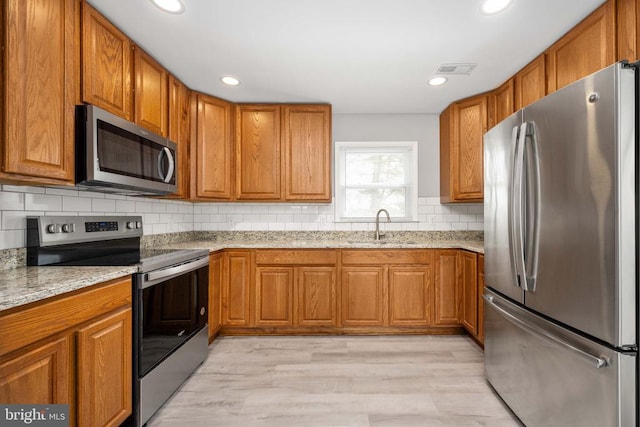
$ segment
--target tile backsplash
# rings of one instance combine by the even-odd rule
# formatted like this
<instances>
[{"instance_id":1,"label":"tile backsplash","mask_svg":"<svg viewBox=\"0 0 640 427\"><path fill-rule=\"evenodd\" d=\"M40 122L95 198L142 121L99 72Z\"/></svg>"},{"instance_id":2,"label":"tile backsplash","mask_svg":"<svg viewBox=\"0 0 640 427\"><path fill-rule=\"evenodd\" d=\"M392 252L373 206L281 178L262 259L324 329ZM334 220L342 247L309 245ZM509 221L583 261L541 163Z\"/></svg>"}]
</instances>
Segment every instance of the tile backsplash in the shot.
<instances>
[{"instance_id":1,"label":"tile backsplash","mask_svg":"<svg viewBox=\"0 0 640 427\"><path fill-rule=\"evenodd\" d=\"M25 246L26 217L33 215L142 215L145 235L190 231L364 231L374 229L374 223L335 222L334 204L286 203L196 203L182 201L114 195L70 189L23 186L1 185L0 190L0 249L21 248ZM418 201L418 222L394 222L381 224L382 230L397 231L469 230L483 230L483 208L481 204L441 205L438 197L420 197Z\"/></svg>"}]
</instances>

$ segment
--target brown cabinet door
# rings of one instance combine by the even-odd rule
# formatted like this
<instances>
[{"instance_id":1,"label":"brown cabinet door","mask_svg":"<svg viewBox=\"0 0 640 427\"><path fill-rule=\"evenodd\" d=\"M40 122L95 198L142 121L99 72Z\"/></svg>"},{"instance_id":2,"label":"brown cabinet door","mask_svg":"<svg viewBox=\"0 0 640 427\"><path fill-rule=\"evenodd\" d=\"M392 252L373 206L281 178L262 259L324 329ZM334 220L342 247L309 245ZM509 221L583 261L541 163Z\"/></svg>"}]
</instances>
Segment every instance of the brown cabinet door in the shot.
<instances>
[{"instance_id":1,"label":"brown cabinet door","mask_svg":"<svg viewBox=\"0 0 640 427\"><path fill-rule=\"evenodd\" d=\"M255 324L259 326L289 326L293 325L293 300L294 270L290 267L256 267L256 274L255 301Z\"/></svg>"},{"instance_id":2,"label":"brown cabinet door","mask_svg":"<svg viewBox=\"0 0 640 427\"><path fill-rule=\"evenodd\" d=\"M461 320L462 324L468 332L474 336L477 336L478 314L477 308L478 300L477 277L477 254L465 251L459 251L460 261L460 275L462 295L462 303Z\"/></svg>"},{"instance_id":3,"label":"brown cabinet door","mask_svg":"<svg viewBox=\"0 0 640 427\"><path fill-rule=\"evenodd\" d=\"M478 319L477 338L481 344L484 342L484 301L483 297L484 291L484 255L480 254L478 257Z\"/></svg>"},{"instance_id":4,"label":"brown cabinet door","mask_svg":"<svg viewBox=\"0 0 640 427\"><path fill-rule=\"evenodd\" d=\"M454 134L452 135L450 172L452 176L452 201L482 202L483 198L483 136L487 129L487 97L483 95L455 103L454 111Z\"/></svg>"},{"instance_id":5,"label":"brown cabinet door","mask_svg":"<svg viewBox=\"0 0 640 427\"><path fill-rule=\"evenodd\" d=\"M283 109L283 132L284 154L283 160L284 170L284 199L290 200L331 201L331 105L285 105Z\"/></svg>"},{"instance_id":6,"label":"brown cabinet door","mask_svg":"<svg viewBox=\"0 0 640 427\"><path fill-rule=\"evenodd\" d=\"M131 331L132 325L131 308L125 308L99 319L79 330L77 334L78 418L78 426L119 426L132 412L132 340Z\"/></svg>"},{"instance_id":7,"label":"brown cabinet door","mask_svg":"<svg viewBox=\"0 0 640 427\"><path fill-rule=\"evenodd\" d=\"M343 267L341 277L341 318L343 326L383 326L384 322L385 292L384 267L366 266L360 266L356 267Z\"/></svg>"},{"instance_id":8,"label":"brown cabinet door","mask_svg":"<svg viewBox=\"0 0 640 427\"><path fill-rule=\"evenodd\" d=\"M435 267L435 314L434 323L437 325L460 325L459 312L460 298L458 264L457 250L440 250L436 252Z\"/></svg>"},{"instance_id":9,"label":"brown cabinet door","mask_svg":"<svg viewBox=\"0 0 640 427\"><path fill-rule=\"evenodd\" d=\"M488 129L499 123L514 112L514 86L513 79L510 79L488 96Z\"/></svg>"},{"instance_id":10,"label":"brown cabinet door","mask_svg":"<svg viewBox=\"0 0 640 427\"><path fill-rule=\"evenodd\" d=\"M616 5L617 52L617 60L627 60L634 62L640 59L640 0L617 0Z\"/></svg>"},{"instance_id":11,"label":"brown cabinet door","mask_svg":"<svg viewBox=\"0 0 640 427\"><path fill-rule=\"evenodd\" d=\"M221 327L221 292L223 272L223 268L222 253L217 253L210 256L209 271L209 312L208 316L209 330L209 339L211 340Z\"/></svg>"},{"instance_id":12,"label":"brown cabinet door","mask_svg":"<svg viewBox=\"0 0 640 427\"><path fill-rule=\"evenodd\" d=\"M452 202L452 193L451 182L452 184L451 170L452 140L453 134L452 130L453 126L453 113L454 105L452 104L442 111L439 118L439 123L440 139L439 143L440 153L440 199L441 203L448 203Z\"/></svg>"},{"instance_id":13,"label":"brown cabinet door","mask_svg":"<svg viewBox=\"0 0 640 427\"><path fill-rule=\"evenodd\" d=\"M190 91L185 85L170 74L169 79L169 102L168 133L169 139L177 144L177 190L171 197L187 199L189 196L189 153L190 131Z\"/></svg>"},{"instance_id":14,"label":"brown cabinet door","mask_svg":"<svg viewBox=\"0 0 640 427\"><path fill-rule=\"evenodd\" d=\"M41 178L27 181L47 183L74 182L74 109L79 97L79 33L80 6L78 0L53 0L49 1L23 0L8 0L3 3L5 44L2 52L4 64L4 128L0 150L4 154L1 173L16 174Z\"/></svg>"},{"instance_id":15,"label":"brown cabinet door","mask_svg":"<svg viewBox=\"0 0 640 427\"><path fill-rule=\"evenodd\" d=\"M515 111L519 110L542 98L547 94L546 71L546 54L542 54L535 59L516 74L514 78Z\"/></svg>"},{"instance_id":16,"label":"brown cabinet door","mask_svg":"<svg viewBox=\"0 0 640 427\"><path fill-rule=\"evenodd\" d=\"M236 106L236 115L235 126L236 138L235 142L236 194L236 199L253 200L279 200L281 196L281 176L280 105L248 105L242 104Z\"/></svg>"},{"instance_id":17,"label":"brown cabinet door","mask_svg":"<svg viewBox=\"0 0 640 427\"><path fill-rule=\"evenodd\" d=\"M82 2L83 15L82 26L83 40L82 49L82 97L84 102L95 105L128 120L132 120L132 47L130 39L86 2Z\"/></svg>"},{"instance_id":18,"label":"brown cabinet door","mask_svg":"<svg viewBox=\"0 0 640 427\"><path fill-rule=\"evenodd\" d=\"M192 181L196 186L191 188L191 197L205 199L218 199L227 200L231 198L232 181L231 183L232 171L231 106L229 102L205 95L197 94L197 101L196 145L195 150L191 150L191 166Z\"/></svg>"},{"instance_id":19,"label":"brown cabinet door","mask_svg":"<svg viewBox=\"0 0 640 427\"><path fill-rule=\"evenodd\" d=\"M609 0L597 10L591 14L550 47L548 51L548 94L605 67L614 63L616 56L615 21L615 5L613 0Z\"/></svg>"},{"instance_id":20,"label":"brown cabinet door","mask_svg":"<svg viewBox=\"0 0 640 427\"><path fill-rule=\"evenodd\" d=\"M71 377L70 366L70 348L69 337L66 336L57 340L43 344L21 353L16 356L4 361L0 361L0 401L4 404L65 404L72 403L73 393L70 392ZM75 406L71 404L70 412Z\"/></svg>"},{"instance_id":21,"label":"brown cabinet door","mask_svg":"<svg viewBox=\"0 0 640 427\"><path fill-rule=\"evenodd\" d=\"M251 252L230 251L225 253L223 259L222 313L222 324L233 326L248 326L250 323L250 286Z\"/></svg>"},{"instance_id":22,"label":"brown cabinet door","mask_svg":"<svg viewBox=\"0 0 640 427\"><path fill-rule=\"evenodd\" d=\"M301 326L337 326L336 291L336 267L323 267L316 266L312 267L298 267L296 301L293 306L296 307L296 319L295 324Z\"/></svg>"},{"instance_id":23,"label":"brown cabinet door","mask_svg":"<svg viewBox=\"0 0 640 427\"><path fill-rule=\"evenodd\" d=\"M169 102L168 89L168 72L157 62L140 48L135 46L134 53L135 87L134 93L135 107L135 123L153 132L163 136L168 136L168 106Z\"/></svg>"},{"instance_id":24,"label":"brown cabinet door","mask_svg":"<svg viewBox=\"0 0 640 427\"><path fill-rule=\"evenodd\" d=\"M433 271L431 266L389 266L389 324L393 326L420 325L430 325L432 321L433 289L432 285L433 279Z\"/></svg>"}]
</instances>

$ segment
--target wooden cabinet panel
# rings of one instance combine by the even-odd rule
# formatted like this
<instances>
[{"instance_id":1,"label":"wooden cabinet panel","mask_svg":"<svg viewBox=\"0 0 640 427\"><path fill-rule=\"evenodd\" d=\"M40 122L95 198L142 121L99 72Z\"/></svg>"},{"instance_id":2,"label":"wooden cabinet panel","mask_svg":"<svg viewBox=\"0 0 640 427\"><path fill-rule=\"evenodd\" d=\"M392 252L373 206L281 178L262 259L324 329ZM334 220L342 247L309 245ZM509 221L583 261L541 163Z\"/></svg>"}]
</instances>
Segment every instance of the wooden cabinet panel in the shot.
<instances>
[{"instance_id":1,"label":"wooden cabinet panel","mask_svg":"<svg viewBox=\"0 0 640 427\"><path fill-rule=\"evenodd\" d=\"M510 79L497 89L493 91L491 95L488 96L488 129L499 123L514 112L514 84L513 79Z\"/></svg>"},{"instance_id":2,"label":"wooden cabinet panel","mask_svg":"<svg viewBox=\"0 0 640 427\"><path fill-rule=\"evenodd\" d=\"M482 201L483 197L483 136L487 129L486 109L487 111L486 96L477 96L455 104L454 134L451 154L452 160L451 164L452 186L453 199L459 201Z\"/></svg>"},{"instance_id":3,"label":"wooden cabinet panel","mask_svg":"<svg viewBox=\"0 0 640 427\"><path fill-rule=\"evenodd\" d=\"M163 136L168 136L168 72L157 62L140 48L135 46L134 53L135 88L134 92L135 108L135 123L153 132Z\"/></svg>"},{"instance_id":4,"label":"wooden cabinet panel","mask_svg":"<svg viewBox=\"0 0 640 427\"><path fill-rule=\"evenodd\" d=\"M256 264L287 265L310 265L335 264L337 260L337 255L336 250L331 249L327 250L319 250L315 249L311 250L287 249L277 249L273 250L256 250Z\"/></svg>"},{"instance_id":5,"label":"wooden cabinet panel","mask_svg":"<svg viewBox=\"0 0 640 427\"><path fill-rule=\"evenodd\" d=\"M443 110L439 117L439 125L440 139L439 143L440 161L440 197L441 203L448 203L452 201L451 172L451 167L452 143L453 134L452 130L453 126L453 121L452 112L454 108L453 103Z\"/></svg>"},{"instance_id":6,"label":"wooden cabinet panel","mask_svg":"<svg viewBox=\"0 0 640 427\"><path fill-rule=\"evenodd\" d=\"M255 324L259 326L288 326L293 325L293 291L294 277L293 268L287 267L256 267L256 274L255 305Z\"/></svg>"},{"instance_id":7,"label":"wooden cabinet panel","mask_svg":"<svg viewBox=\"0 0 640 427\"><path fill-rule=\"evenodd\" d=\"M288 105L283 107L283 133L284 155L283 159L284 171L284 200L331 201L331 105Z\"/></svg>"},{"instance_id":8,"label":"wooden cabinet panel","mask_svg":"<svg viewBox=\"0 0 640 427\"><path fill-rule=\"evenodd\" d=\"M33 0L9 0L2 3L4 18L3 74L0 89L5 88L2 101L4 126L0 148L2 155L2 178L43 183L74 182L74 109L79 100L79 69L80 5L77 0L53 0L44 2ZM18 174L13 176L3 174Z\"/></svg>"},{"instance_id":9,"label":"wooden cabinet panel","mask_svg":"<svg viewBox=\"0 0 640 427\"><path fill-rule=\"evenodd\" d=\"M414 325L428 325L432 323L432 303L433 297L432 282L433 272L431 266L413 266L409 267L391 266L389 270L389 324L393 326Z\"/></svg>"},{"instance_id":10,"label":"wooden cabinet panel","mask_svg":"<svg viewBox=\"0 0 640 427\"><path fill-rule=\"evenodd\" d=\"M249 304L251 257L251 252L230 251L225 253L223 259L222 314L222 325L247 326L250 324L250 308Z\"/></svg>"},{"instance_id":11,"label":"wooden cabinet panel","mask_svg":"<svg viewBox=\"0 0 640 427\"><path fill-rule=\"evenodd\" d=\"M634 62L640 59L640 0L616 0L616 18L617 40L617 60L627 60Z\"/></svg>"},{"instance_id":12,"label":"wooden cabinet panel","mask_svg":"<svg viewBox=\"0 0 640 427\"><path fill-rule=\"evenodd\" d=\"M519 110L544 97L547 93L546 70L546 54L542 54L535 59L521 70L514 76L514 87L515 111Z\"/></svg>"},{"instance_id":13,"label":"wooden cabinet panel","mask_svg":"<svg viewBox=\"0 0 640 427\"><path fill-rule=\"evenodd\" d=\"M208 315L209 331L209 337L210 341L218 332L221 326L221 295L223 268L222 253L218 253L210 255L209 272L209 311Z\"/></svg>"},{"instance_id":14,"label":"wooden cabinet panel","mask_svg":"<svg viewBox=\"0 0 640 427\"><path fill-rule=\"evenodd\" d=\"M70 349L69 337L66 336L57 340L37 346L6 361L0 363L0 401L4 404L61 404L70 403L73 395L70 391L71 378L69 349ZM74 409L73 403L70 409Z\"/></svg>"},{"instance_id":15,"label":"wooden cabinet panel","mask_svg":"<svg viewBox=\"0 0 640 427\"><path fill-rule=\"evenodd\" d=\"M360 266L358 267L343 267L341 284L342 288L341 293L341 304L342 326L382 326L384 323L385 291L384 268L371 266Z\"/></svg>"},{"instance_id":16,"label":"wooden cabinet panel","mask_svg":"<svg viewBox=\"0 0 640 427\"><path fill-rule=\"evenodd\" d=\"M460 273L462 297L461 323L470 334L477 336L478 315L477 308L478 300L477 277L477 254L465 251L459 251L460 261Z\"/></svg>"},{"instance_id":17,"label":"wooden cabinet panel","mask_svg":"<svg viewBox=\"0 0 640 427\"><path fill-rule=\"evenodd\" d=\"M235 126L236 138L235 142L236 192L236 199L271 200L277 200L281 198L281 172L280 105L250 105L242 104L236 106L236 115Z\"/></svg>"},{"instance_id":18,"label":"wooden cabinet panel","mask_svg":"<svg viewBox=\"0 0 640 427\"><path fill-rule=\"evenodd\" d=\"M435 312L434 323L437 325L459 325L459 307L460 303L459 276L457 264L457 250L440 250L436 252L435 271Z\"/></svg>"},{"instance_id":19,"label":"wooden cabinet panel","mask_svg":"<svg viewBox=\"0 0 640 427\"><path fill-rule=\"evenodd\" d=\"M337 322L336 289L336 267L315 267L299 267L298 272L296 301L294 305L297 317L295 323L301 326L336 326Z\"/></svg>"},{"instance_id":20,"label":"wooden cabinet panel","mask_svg":"<svg viewBox=\"0 0 640 427\"><path fill-rule=\"evenodd\" d=\"M427 250L387 249L382 250L378 249L359 249L355 250L342 250L342 264L372 264L376 265L387 264L428 264L432 263L432 251Z\"/></svg>"},{"instance_id":21,"label":"wooden cabinet panel","mask_svg":"<svg viewBox=\"0 0 640 427\"><path fill-rule=\"evenodd\" d=\"M191 196L196 198L209 199L218 199L227 200L231 198L232 184L232 151L231 126L231 106L229 102L205 95L197 94L197 117L195 145L195 150L192 150L191 166L192 179Z\"/></svg>"},{"instance_id":22,"label":"wooden cabinet panel","mask_svg":"<svg viewBox=\"0 0 640 427\"><path fill-rule=\"evenodd\" d=\"M478 323L477 338L480 343L484 343L484 301L483 297L484 291L484 255L480 254L478 256L478 319Z\"/></svg>"},{"instance_id":23,"label":"wooden cabinet panel","mask_svg":"<svg viewBox=\"0 0 640 427\"><path fill-rule=\"evenodd\" d=\"M118 426L132 413L132 379L131 370L132 358L131 331L132 325L131 308L127 308L92 323L78 331L78 356L77 363L78 385L78 424L89 426Z\"/></svg>"},{"instance_id":24,"label":"wooden cabinet panel","mask_svg":"<svg viewBox=\"0 0 640 427\"><path fill-rule=\"evenodd\" d=\"M190 91L184 84L172 76L169 76L169 104L168 133L169 139L177 144L177 168L176 183L177 189L175 193L169 197L181 198L185 199L189 197L189 173L190 167L189 163L190 123Z\"/></svg>"},{"instance_id":25,"label":"wooden cabinet panel","mask_svg":"<svg viewBox=\"0 0 640 427\"><path fill-rule=\"evenodd\" d=\"M82 90L83 101L100 107L127 120L132 120L132 46L129 38L86 2L82 2L83 15L82 26L83 37L82 42L82 79L83 83Z\"/></svg>"},{"instance_id":26,"label":"wooden cabinet panel","mask_svg":"<svg viewBox=\"0 0 640 427\"><path fill-rule=\"evenodd\" d=\"M615 0L610 0L586 18L550 47L548 51L548 94L594 72L614 63L616 56L615 21Z\"/></svg>"}]
</instances>

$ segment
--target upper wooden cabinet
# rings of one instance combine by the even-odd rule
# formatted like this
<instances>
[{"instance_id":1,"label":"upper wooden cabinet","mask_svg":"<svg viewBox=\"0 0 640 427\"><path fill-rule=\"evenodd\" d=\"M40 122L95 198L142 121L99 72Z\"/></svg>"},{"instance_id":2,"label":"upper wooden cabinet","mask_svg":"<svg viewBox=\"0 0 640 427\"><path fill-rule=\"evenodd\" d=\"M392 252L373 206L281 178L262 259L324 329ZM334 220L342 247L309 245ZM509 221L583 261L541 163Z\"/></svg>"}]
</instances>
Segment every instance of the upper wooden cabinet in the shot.
<instances>
[{"instance_id":1,"label":"upper wooden cabinet","mask_svg":"<svg viewBox=\"0 0 640 427\"><path fill-rule=\"evenodd\" d=\"M233 154L231 122L232 104L226 101L198 93L191 102L196 110L193 114L196 118L195 123L195 143L191 152L190 164L191 182L191 199L214 199L229 200L232 196L232 159Z\"/></svg>"},{"instance_id":2,"label":"upper wooden cabinet","mask_svg":"<svg viewBox=\"0 0 640 427\"><path fill-rule=\"evenodd\" d=\"M58 184L72 183L74 179L74 109L79 100L80 0L53 0L44 2L33 0L8 0L1 3L3 48L0 61L3 72L0 84L0 106L2 110L4 125L0 142L1 162L0 179L4 180L29 183Z\"/></svg>"},{"instance_id":3,"label":"upper wooden cabinet","mask_svg":"<svg viewBox=\"0 0 640 427\"><path fill-rule=\"evenodd\" d=\"M483 198L483 136L487 129L487 95L480 95L455 103L442 113L440 117L440 171L441 203L464 202L481 202Z\"/></svg>"},{"instance_id":4,"label":"upper wooden cabinet","mask_svg":"<svg viewBox=\"0 0 640 427\"><path fill-rule=\"evenodd\" d=\"M280 117L281 109L279 105L259 105L241 104L236 106L235 133L235 167L236 191L235 195L237 199L262 200L279 200L281 196L281 148L280 131L281 121Z\"/></svg>"},{"instance_id":5,"label":"upper wooden cabinet","mask_svg":"<svg viewBox=\"0 0 640 427\"><path fill-rule=\"evenodd\" d=\"M514 91L515 111L519 110L547 95L546 74L546 54L542 54L535 59L521 70L514 76Z\"/></svg>"},{"instance_id":6,"label":"upper wooden cabinet","mask_svg":"<svg viewBox=\"0 0 640 427\"><path fill-rule=\"evenodd\" d=\"M129 38L86 2L82 2L82 29L83 36L82 53L82 97L84 102L95 105L128 120L132 120L132 44Z\"/></svg>"},{"instance_id":7,"label":"upper wooden cabinet","mask_svg":"<svg viewBox=\"0 0 640 427\"><path fill-rule=\"evenodd\" d=\"M169 76L169 106L168 129L169 139L177 144L177 181L176 183L177 191L169 197L185 198L189 197L190 168L189 159L190 152L189 148L190 140L190 122L191 118L190 111L190 91L185 85L173 76Z\"/></svg>"},{"instance_id":8,"label":"upper wooden cabinet","mask_svg":"<svg viewBox=\"0 0 640 427\"><path fill-rule=\"evenodd\" d=\"M283 110L283 138L284 196L285 200L331 201L331 105L284 105Z\"/></svg>"},{"instance_id":9,"label":"upper wooden cabinet","mask_svg":"<svg viewBox=\"0 0 640 427\"><path fill-rule=\"evenodd\" d=\"M627 60L634 62L640 59L640 0L617 0L616 5L617 52L617 60Z\"/></svg>"},{"instance_id":10,"label":"upper wooden cabinet","mask_svg":"<svg viewBox=\"0 0 640 427\"><path fill-rule=\"evenodd\" d=\"M134 62L135 82L134 91L135 111L134 118L135 123L157 134L164 136L168 136L168 119L169 105L168 84L169 76L167 71L156 61L141 49L138 47L134 47Z\"/></svg>"},{"instance_id":11,"label":"upper wooden cabinet","mask_svg":"<svg viewBox=\"0 0 640 427\"><path fill-rule=\"evenodd\" d=\"M514 112L514 84L513 79L510 79L497 89L492 92L488 97L487 111L488 129L499 123Z\"/></svg>"},{"instance_id":12,"label":"upper wooden cabinet","mask_svg":"<svg viewBox=\"0 0 640 427\"><path fill-rule=\"evenodd\" d=\"M615 16L615 0L609 0L566 34L549 48L547 52L548 60L548 94L605 67L614 63L616 59Z\"/></svg>"}]
</instances>

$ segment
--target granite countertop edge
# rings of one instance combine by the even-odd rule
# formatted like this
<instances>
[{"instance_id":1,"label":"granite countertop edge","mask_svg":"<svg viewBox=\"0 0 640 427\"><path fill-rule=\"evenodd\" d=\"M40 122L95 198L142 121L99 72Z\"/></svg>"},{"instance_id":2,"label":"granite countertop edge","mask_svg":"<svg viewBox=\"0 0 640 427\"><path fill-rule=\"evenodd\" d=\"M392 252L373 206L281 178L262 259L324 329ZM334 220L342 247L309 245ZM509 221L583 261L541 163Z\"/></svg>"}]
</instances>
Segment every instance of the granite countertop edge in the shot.
<instances>
[{"instance_id":1,"label":"granite countertop edge","mask_svg":"<svg viewBox=\"0 0 640 427\"><path fill-rule=\"evenodd\" d=\"M2 271L0 279L0 312L60 295L131 274L137 271L137 266L101 267L66 267L52 266L30 267L24 266ZM382 241L378 243L371 241L312 240L288 241L250 241L240 240L230 241L202 240L194 240L162 245L166 248L179 249L206 249L212 252L227 249L419 249L442 248L462 249L484 254L483 242L472 240L439 240L402 242L398 241Z\"/></svg>"}]
</instances>

